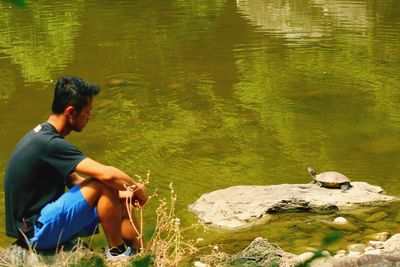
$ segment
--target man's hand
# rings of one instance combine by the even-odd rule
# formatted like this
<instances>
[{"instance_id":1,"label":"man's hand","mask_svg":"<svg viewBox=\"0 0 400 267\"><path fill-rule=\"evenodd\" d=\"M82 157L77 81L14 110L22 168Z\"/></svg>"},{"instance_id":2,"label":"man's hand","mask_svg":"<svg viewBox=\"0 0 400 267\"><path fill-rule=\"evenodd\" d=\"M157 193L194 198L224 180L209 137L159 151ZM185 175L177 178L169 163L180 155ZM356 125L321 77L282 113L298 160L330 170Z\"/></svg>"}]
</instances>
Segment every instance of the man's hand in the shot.
<instances>
[{"instance_id":1,"label":"man's hand","mask_svg":"<svg viewBox=\"0 0 400 267\"><path fill-rule=\"evenodd\" d=\"M119 193L119 197L122 198L128 198L132 197L134 201L137 201L142 208L147 202L148 201L147 190L147 189L144 184L138 183L136 183L135 186L132 186L132 191L129 190L129 189L121 191L120 189Z\"/></svg>"},{"instance_id":2,"label":"man's hand","mask_svg":"<svg viewBox=\"0 0 400 267\"><path fill-rule=\"evenodd\" d=\"M120 189L119 194L119 198L123 199L133 197L133 192L129 190L127 190L121 191Z\"/></svg>"},{"instance_id":3,"label":"man's hand","mask_svg":"<svg viewBox=\"0 0 400 267\"><path fill-rule=\"evenodd\" d=\"M133 198L139 202L140 207L144 207L148 200L147 189L145 185L140 183L135 183L136 187L134 190L134 194Z\"/></svg>"}]
</instances>

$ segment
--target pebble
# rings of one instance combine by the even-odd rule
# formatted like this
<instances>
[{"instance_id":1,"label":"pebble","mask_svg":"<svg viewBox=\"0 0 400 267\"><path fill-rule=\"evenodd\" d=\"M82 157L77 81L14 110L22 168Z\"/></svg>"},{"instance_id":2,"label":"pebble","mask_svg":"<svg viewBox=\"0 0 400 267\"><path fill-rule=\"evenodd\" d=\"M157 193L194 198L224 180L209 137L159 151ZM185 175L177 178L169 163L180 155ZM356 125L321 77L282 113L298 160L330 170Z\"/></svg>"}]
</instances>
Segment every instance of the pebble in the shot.
<instances>
[{"instance_id":1,"label":"pebble","mask_svg":"<svg viewBox=\"0 0 400 267\"><path fill-rule=\"evenodd\" d=\"M349 251L348 256L353 257L357 257L361 255L361 253L357 251Z\"/></svg>"},{"instance_id":2,"label":"pebble","mask_svg":"<svg viewBox=\"0 0 400 267\"><path fill-rule=\"evenodd\" d=\"M344 250L340 250L337 252L336 253L336 254L332 257L336 259L341 258L346 256L346 251Z\"/></svg>"},{"instance_id":3,"label":"pebble","mask_svg":"<svg viewBox=\"0 0 400 267\"><path fill-rule=\"evenodd\" d=\"M384 246L384 242L380 241L376 241L373 240L369 241L369 243L372 247L376 249L383 248Z\"/></svg>"},{"instance_id":4,"label":"pebble","mask_svg":"<svg viewBox=\"0 0 400 267\"><path fill-rule=\"evenodd\" d=\"M297 256L297 260L302 263L305 263L306 261L311 259L314 255L314 253L312 252L306 252L304 253L303 253Z\"/></svg>"},{"instance_id":5,"label":"pebble","mask_svg":"<svg viewBox=\"0 0 400 267\"><path fill-rule=\"evenodd\" d=\"M337 254L345 254L348 252L345 250L340 250L335 253Z\"/></svg>"},{"instance_id":6,"label":"pebble","mask_svg":"<svg viewBox=\"0 0 400 267\"><path fill-rule=\"evenodd\" d=\"M357 227L348 221L346 218L342 217L338 217L330 224L330 228L331 227L335 229L342 230L353 231L357 230Z\"/></svg>"},{"instance_id":7,"label":"pebble","mask_svg":"<svg viewBox=\"0 0 400 267\"><path fill-rule=\"evenodd\" d=\"M193 266L196 267L207 267L207 264L204 263L199 261L195 261Z\"/></svg>"},{"instance_id":8,"label":"pebble","mask_svg":"<svg viewBox=\"0 0 400 267\"><path fill-rule=\"evenodd\" d=\"M334 219L333 223L336 224L340 225L347 224L348 222L348 220L346 218L342 217L338 217Z\"/></svg>"},{"instance_id":9,"label":"pebble","mask_svg":"<svg viewBox=\"0 0 400 267\"><path fill-rule=\"evenodd\" d=\"M326 257L329 257L331 254L330 255L329 251L325 250L321 252L322 255Z\"/></svg>"},{"instance_id":10,"label":"pebble","mask_svg":"<svg viewBox=\"0 0 400 267\"><path fill-rule=\"evenodd\" d=\"M380 232L382 233L378 233L373 236L373 239L378 241L382 241L382 242L387 240L390 236L391 235L387 232Z\"/></svg>"},{"instance_id":11,"label":"pebble","mask_svg":"<svg viewBox=\"0 0 400 267\"><path fill-rule=\"evenodd\" d=\"M348 246L347 245L347 250L350 251L358 252L363 253L365 250L367 246L364 244L352 244Z\"/></svg>"},{"instance_id":12,"label":"pebble","mask_svg":"<svg viewBox=\"0 0 400 267\"><path fill-rule=\"evenodd\" d=\"M335 259L340 259L346 257L346 254L337 254L332 257Z\"/></svg>"},{"instance_id":13,"label":"pebble","mask_svg":"<svg viewBox=\"0 0 400 267\"><path fill-rule=\"evenodd\" d=\"M316 252L319 250L317 248L313 247L306 247L306 249L305 247L306 251L312 252Z\"/></svg>"},{"instance_id":14,"label":"pebble","mask_svg":"<svg viewBox=\"0 0 400 267\"><path fill-rule=\"evenodd\" d=\"M330 257L324 257L318 258L312 261L308 266L313 267L324 267L333 266L333 259L335 258L328 256Z\"/></svg>"},{"instance_id":15,"label":"pebble","mask_svg":"<svg viewBox=\"0 0 400 267\"><path fill-rule=\"evenodd\" d=\"M370 250L374 250L375 248L371 246L367 246L364 250L365 252Z\"/></svg>"}]
</instances>

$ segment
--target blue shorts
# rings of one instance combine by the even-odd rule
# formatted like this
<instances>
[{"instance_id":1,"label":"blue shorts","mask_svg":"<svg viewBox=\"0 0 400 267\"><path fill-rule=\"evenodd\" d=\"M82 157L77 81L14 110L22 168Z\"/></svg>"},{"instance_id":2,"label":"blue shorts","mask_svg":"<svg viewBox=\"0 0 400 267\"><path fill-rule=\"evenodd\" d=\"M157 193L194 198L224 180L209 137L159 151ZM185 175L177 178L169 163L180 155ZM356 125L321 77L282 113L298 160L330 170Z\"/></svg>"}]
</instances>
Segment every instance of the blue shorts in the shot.
<instances>
[{"instance_id":1,"label":"blue shorts","mask_svg":"<svg viewBox=\"0 0 400 267\"><path fill-rule=\"evenodd\" d=\"M76 185L55 201L48 204L42 208L40 215L34 227L34 236L28 240L33 248L41 250L51 249L54 248L75 236L89 236L98 233L97 225L99 221L96 207L92 210L88 203L81 193L79 185Z\"/></svg>"}]
</instances>

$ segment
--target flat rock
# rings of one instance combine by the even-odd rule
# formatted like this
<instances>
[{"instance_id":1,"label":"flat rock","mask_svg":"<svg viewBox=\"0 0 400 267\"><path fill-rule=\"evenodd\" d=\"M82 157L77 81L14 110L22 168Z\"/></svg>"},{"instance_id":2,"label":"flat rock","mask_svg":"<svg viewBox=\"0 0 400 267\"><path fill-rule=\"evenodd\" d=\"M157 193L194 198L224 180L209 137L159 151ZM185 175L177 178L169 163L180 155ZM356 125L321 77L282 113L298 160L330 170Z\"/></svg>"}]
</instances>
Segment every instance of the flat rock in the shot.
<instances>
[{"instance_id":1,"label":"flat rock","mask_svg":"<svg viewBox=\"0 0 400 267\"><path fill-rule=\"evenodd\" d=\"M235 186L219 190L204 194L194 203L189 206L189 210L197 214L200 220L204 222L218 227L229 228L245 227L259 220L269 214L285 211L315 211L338 210L351 209L361 207L376 206L380 206L396 200L396 198L385 194L384 190L378 186L371 185L365 182L352 182L353 187L345 192L343 192L339 189L331 189L320 187L315 184L285 184L265 186Z\"/></svg>"}]
</instances>

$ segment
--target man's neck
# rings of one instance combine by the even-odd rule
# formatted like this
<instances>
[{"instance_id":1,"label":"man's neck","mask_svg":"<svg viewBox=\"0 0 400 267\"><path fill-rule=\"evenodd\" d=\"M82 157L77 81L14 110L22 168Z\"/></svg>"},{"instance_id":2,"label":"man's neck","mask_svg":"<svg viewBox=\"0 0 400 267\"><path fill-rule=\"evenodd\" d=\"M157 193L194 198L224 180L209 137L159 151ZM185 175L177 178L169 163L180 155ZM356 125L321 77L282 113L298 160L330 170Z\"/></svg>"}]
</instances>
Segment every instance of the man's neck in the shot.
<instances>
[{"instance_id":1,"label":"man's neck","mask_svg":"<svg viewBox=\"0 0 400 267\"><path fill-rule=\"evenodd\" d=\"M71 131L66 117L62 114L59 115L55 114L51 114L48 119L47 122L55 127L56 131L62 136L64 137L68 135Z\"/></svg>"}]
</instances>

